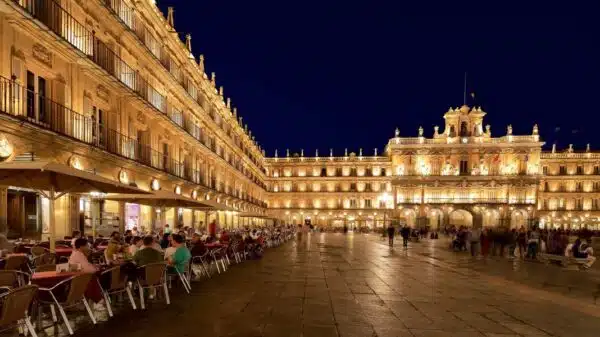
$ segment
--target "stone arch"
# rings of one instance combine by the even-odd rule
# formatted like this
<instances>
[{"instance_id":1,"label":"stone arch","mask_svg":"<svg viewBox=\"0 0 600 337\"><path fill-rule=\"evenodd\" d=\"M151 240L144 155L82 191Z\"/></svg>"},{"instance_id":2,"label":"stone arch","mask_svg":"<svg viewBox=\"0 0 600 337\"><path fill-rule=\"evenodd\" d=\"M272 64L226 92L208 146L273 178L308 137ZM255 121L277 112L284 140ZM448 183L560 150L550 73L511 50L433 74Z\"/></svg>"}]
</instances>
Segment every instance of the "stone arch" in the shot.
<instances>
[{"instance_id":1,"label":"stone arch","mask_svg":"<svg viewBox=\"0 0 600 337\"><path fill-rule=\"evenodd\" d=\"M410 227L414 227L416 224L416 211L410 208L406 208L400 211L400 218L404 223Z\"/></svg>"},{"instance_id":2,"label":"stone arch","mask_svg":"<svg viewBox=\"0 0 600 337\"><path fill-rule=\"evenodd\" d=\"M511 228L516 228L527 227L528 217L528 212L525 210L520 209L516 209L511 212L510 225Z\"/></svg>"},{"instance_id":3,"label":"stone arch","mask_svg":"<svg viewBox=\"0 0 600 337\"><path fill-rule=\"evenodd\" d=\"M429 225L430 229L439 230L443 226L444 216L444 211L438 208L432 208L434 209L430 209L427 213L427 217L428 221L427 224Z\"/></svg>"},{"instance_id":4,"label":"stone arch","mask_svg":"<svg viewBox=\"0 0 600 337\"><path fill-rule=\"evenodd\" d=\"M497 209L493 208L483 211L482 216L482 226L485 227L495 227L500 225L500 213Z\"/></svg>"},{"instance_id":5,"label":"stone arch","mask_svg":"<svg viewBox=\"0 0 600 337\"><path fill-rule=\"evenodd\" d=\"M463 209L457 209L450 212L449 217L449 221L450 225L453 225L457 227L464 226L468 227L472 227L473 225L473 215L470 211Z\"/></svg>"}]
</instances>

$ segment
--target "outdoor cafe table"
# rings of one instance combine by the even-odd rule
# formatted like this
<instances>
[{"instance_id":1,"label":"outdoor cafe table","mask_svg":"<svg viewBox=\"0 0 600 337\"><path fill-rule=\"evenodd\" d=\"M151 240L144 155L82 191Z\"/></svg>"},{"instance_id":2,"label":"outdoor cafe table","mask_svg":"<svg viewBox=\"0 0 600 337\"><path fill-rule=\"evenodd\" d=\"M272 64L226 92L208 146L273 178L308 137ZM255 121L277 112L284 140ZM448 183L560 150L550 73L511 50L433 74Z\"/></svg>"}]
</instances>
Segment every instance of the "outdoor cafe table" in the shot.
<instances>
[{"instance_id":1,"label":"outdoor cafe table","mask_svg":"<svg viewBox=\"0 0 600 337\"><path fill-rule=\"evenodd\" d=\"M209 243L205 244L205 247L208 249L215 249L223 247L227 247L227 244L217 243L219 242L215 242L213 243Z\"/></svg>"},{"instance_id":2,"label":"outdoor cafe table","mask_svg":"<svg viewBox=\"0 0 600 337\"><path fill-rule=\"evenodd\" d=\"M62 257L67 257L67 258L71 255L72 251L72 248L64 247L57 247L56 249L55 247L55 252L54 252L57 258L58 259L60 259Z\"/></svg>"},{"instance_id":3,"label":"outdoor cafe table","mask_svg":"<svg viewBox=\"0 0 600 337\"><path fill-rule=\"evenodd\" d=\"M47 272L37 272L32 274L31 279L31 283L40 287L47 288L51 288L62 281L74 276L84 274L80 272L63 272L49 271ZM102 291L99 284L98 284L96 275L94 275L87 287L85 294L86 298L88 298L96 302L100 302L103 298ZM64 291L66 292L66 286L65 289L57 290L57 292ZM44 293L39 293L39 295L44 295ZM45 301L49 299L44 298Z\"/></svg>"}]
</instances>

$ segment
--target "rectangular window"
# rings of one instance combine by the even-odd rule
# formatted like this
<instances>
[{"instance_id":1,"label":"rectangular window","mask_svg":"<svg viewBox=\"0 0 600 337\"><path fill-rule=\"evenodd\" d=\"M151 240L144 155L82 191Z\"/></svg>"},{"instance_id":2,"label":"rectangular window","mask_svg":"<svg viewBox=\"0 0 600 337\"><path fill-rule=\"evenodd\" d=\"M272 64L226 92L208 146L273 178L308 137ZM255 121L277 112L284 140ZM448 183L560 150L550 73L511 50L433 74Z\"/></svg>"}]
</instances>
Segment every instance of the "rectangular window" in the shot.
<instances>
[{"instance_id":1,"label":"rectangular window","mask_svg":"<svg viewBox=\"0 0 600 337\"><path fill-rule=\"evenodd\" d=\"M584 173L583 166L577 166L577 174L579 175L583 175Z\"/></svg>"},{"instance_id":2,"label":"rectangular window","mask_svg":"<svg viewBox=\"0 0 600 337\"><path fill-rule=\"evenodd\" d=\"M26 94L27 98L26 107L27 105L27 110L26 110L28 118L35 119L35 76L31 71L27 71L27 77L26 82L27 90Z\"/></svg>"},{"instance_id":3,"label":"rectangular window","mask_svg":"<svg viewBox=\"0 0 600 337\"><path fill-rule=\"evenodd\" d=\"M370 199L365 199L365 208L372 208L372 200Z\"/></svg>"},{"instance_id":4,"label":"rectangular window","mask_svg":"<svg viewBox=\"0 0 600 337\"><path fill-rule=\"evenodd\" d=\"M39 121L44 122L46 122L47 118L46 100L47 92L47 84L45 78L44 78L40 76L38 78L38 115Z\"/></svg>"},{"instance_id":5,"label":"rectangular window","mask_svg":"<svg viewBox=\"0 0 600 337\"><path fill-rule=\"evenodd\" d=\"M566 167L564 166L560 166L559 169L559 174L561 175L565 175L567 174Z\"/></svg>"},{"instance_id":6,"label":"rectangular window","mask_svg":"<svg viewBox=\"0 0 600 337\"><path fill-rule=\"evenodd\" d=\"M548 168L547 166L543 166L543 173L544 175L548 175Z\"/></svg>"},{"instance_id":7,"label":"rectangular window","mask_svg":"<svg viewBox=\"0 0 600 337\"><path fill-rule=\"evenodd\" d=\"M464 160L461 160L460 163L460 175L468 175L468 161Z\"/></svg>"}]
</instances>

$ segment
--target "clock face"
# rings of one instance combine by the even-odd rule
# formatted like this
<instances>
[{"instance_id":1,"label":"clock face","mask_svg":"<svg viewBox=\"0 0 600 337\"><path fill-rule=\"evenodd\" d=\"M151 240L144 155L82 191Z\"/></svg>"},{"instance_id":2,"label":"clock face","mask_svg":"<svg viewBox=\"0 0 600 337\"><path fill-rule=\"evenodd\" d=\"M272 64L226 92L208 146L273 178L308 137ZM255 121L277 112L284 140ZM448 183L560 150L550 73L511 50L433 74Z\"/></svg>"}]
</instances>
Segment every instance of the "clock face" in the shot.
<instances>
[{"instance_id":1,"label":"clock face","mask_svg":"<svg viewBox=\"0 0 600 337\"><path fill-rule=\"evenodd\" d=\"M8 140L4 135L0 134L0 159L5 159L9 157L13 154L13 147Z\"/></svg>"},{"instance_id":2,"label":"clock face","mask_svg":"<svg viewBox=\"0 0 600 337\"><path fill-rule=\"evenodd\" d=\"M129 180L128 173L125 171L120 171L119 178L120 182L123 184L129 184Z\"/></svg>"}]
</instances>

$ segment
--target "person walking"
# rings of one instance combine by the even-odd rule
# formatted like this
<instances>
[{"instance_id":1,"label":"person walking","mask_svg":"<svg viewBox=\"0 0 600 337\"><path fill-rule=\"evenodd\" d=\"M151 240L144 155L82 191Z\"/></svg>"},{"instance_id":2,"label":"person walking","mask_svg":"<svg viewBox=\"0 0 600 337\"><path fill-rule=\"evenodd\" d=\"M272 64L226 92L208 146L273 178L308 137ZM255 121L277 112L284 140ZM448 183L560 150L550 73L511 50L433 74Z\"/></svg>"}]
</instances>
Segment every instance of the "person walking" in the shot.
<instances>
[{"instance_id":1,"label":"person walking","mask_svg":"<svg viewBox=\"0 0 600 337\"><path fill-rule=\"evenodd\" d=\"M478 256L479 252L480 245L481 231L479 227L474 227L470 232L469 238L470 244L470 248L471 256L474 257Z\"/></svg>"},{"instance_id":2,"label":"person walking","mask_svg":"<svg viewBox=\"0 0 600 337\"><path fill-rule=\"evenodd\" d=\"M390 248L393 248L393 244L394 240L395 230L394 226L390 223L387 229L387 233L388 237L389 245Z\"/></svg>"},{"instance_id":3,"label":"person walking","mask_svg":"<svg viewBox=\"0 0 600 337\"><path fill-rule=\"evenodd\" d=\"M408 241L410 234L410 228L405 224L401 230L401 235L403 239L403 245L404 247L408 247Z\"/></svg>"}]
</instances>

